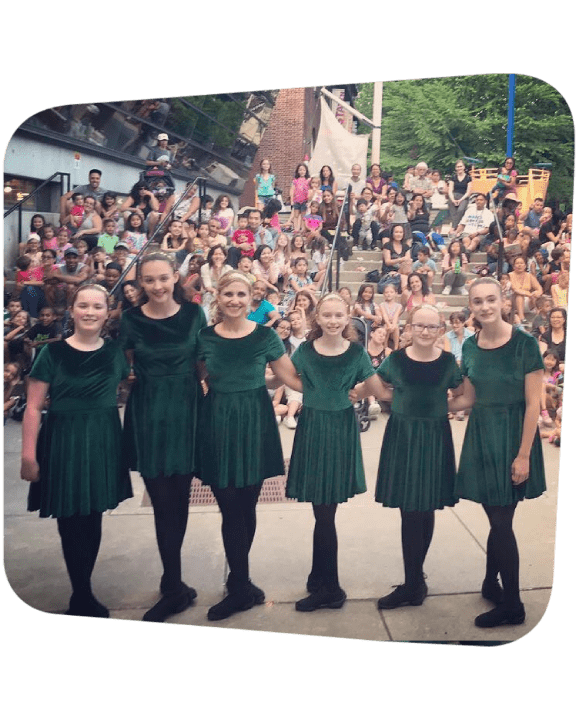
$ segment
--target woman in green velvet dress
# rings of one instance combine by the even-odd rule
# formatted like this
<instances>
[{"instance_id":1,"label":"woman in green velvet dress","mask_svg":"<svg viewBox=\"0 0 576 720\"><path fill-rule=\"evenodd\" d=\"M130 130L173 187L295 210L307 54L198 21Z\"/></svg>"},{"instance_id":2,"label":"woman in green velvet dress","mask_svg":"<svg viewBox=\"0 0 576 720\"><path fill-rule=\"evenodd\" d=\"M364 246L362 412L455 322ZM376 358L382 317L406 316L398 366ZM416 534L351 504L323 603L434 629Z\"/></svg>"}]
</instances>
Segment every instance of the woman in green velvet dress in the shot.
<instances>
[{"instance_id":1,"label":"woman in green velvet dress","mask_svg":"<svg viewBox=\"0 0 576 720\"><path fill-rule=\"evenodd\" d=\"M448 414L448 390L458 391L462 378L454 356L435 346L443 323L436 306L420 305L411 312L407 321L412 333L412 344L390 354L378 368L377 374L381 382L380 392L376 393L380 399L392 401L390 417L386 426L379 463L375 498L386 507L399 508L401 512L401 535L405 582L378 601L378 608L388 610L405 605L422 605L428 591L423 572L424 562L433 537L435 511L456 504L457 498L454 490L456 469L454 449Z\"/></svg>"},{"instance_id":2,"label":"woman in green velvet dress","mask_svg":"<svg viewBox=\"0 0 576 720\"><path fill-rule=\"evenodd\" d=\"M296 611L308 612L323 608L341 608L346 599L346 594L339 584L337 562L337 537L335 519L338 504L366 491L358 424L348 393L355 385L375 375L368 354L361 346L352 342L354 335L350 320L348 306L340 295L331 293L324 296L318 303L308 340L302 344L292 356L292 361L301 377L304 390L302 411L295 435L286 491L287 496L312 504L315 520L312 567L306 586L311 595L296 602Z\"/></svg>"},{"instance_id":3,"label":"woman in green velvet dress","mask_svg":"<svg viewBox=\"0 0 576 720\"><path fill-rule=\"evenodd\" d=\"M163 570L160 586L161 598L143 617L144 621L162 622L169 616L187 609L196 596L196 591L181 581L181 550L187 526L191 481L197 467L196 431L199 400L202 394L196 369L198 332L206 323L204 313L199 305L185 301L178 282L178 274L170 257L160 252L145 254L140 263L139 278L144 297L143 303L122 313L120 329L120 341L134 369L135 378L126 407L124 423L124 442L126 461L129 467L140 472L153 505L156 534Z\"/></svg>"},{"instance_id":4,"label":"woman in green velvet dress","mask_svg":"<svg viewBox=\"0 0 576 720\"><path fill-rule=\"evenodd\" d=\"M199 476L213 491L222 515L222 537L230 572L227 582L228 595L208 611L208 620L220 620L264 602L264 592L252 583L249 576L249 553L256 530L256 505L264 479L284 474L283 454L275 416L265 382L265 372L267 363L283 384L301 391L301 384L279 338L274 330L251 321L246 317L251 299L250 281L244 273L230 272L220 279L217 290L215 324L200 331L198 341L198 358L204 361L209 390L203 402L199 426L200 466Z\"/></svg>"},{"instance_id":5,"label":"woman in green velvet dress","mask_svg":"<svg viewBox=\"0 0 576 720\"><path fill-rule=\"evenodd\" d=\"M463 394L450 402L450 411L456 411L473 406L468 422L457 475L456 490L459 497L481 503L491 524L487 544L486 574L482 587L482 596L497 605L494 609L478 616L474 623L480 627L492 627L504 624L522 624L526 618L519 591L519 555L512 525L517 503L525 498L536 498L546 490L541 442L537 429L544 366L537 342L533 337L513 327L502 318L502 298L500 284L489 278L475 280L469 290L469 307L480 327L479 333L465 341L462 350ZM498 581L498 573L502 581L502 587Z\"/></svg>"},{"instance_id":6,"label":"woman in green velvet dress","mask_svg":"<svg viewBox=\"0 0 576 720\"><path fill-rule=\"evenodd\" d=\"M108 316L108 293L102 286L90 284L78 287L72 302L71 315L75 329L69 338L45 346L37 356L29 376L26 411L23 419L21 477L31 483L27 509L40 511L40 517L56 517L63 551L73 591L67 614L108 618L110 611L94 597L91 587L91 577L100 546L103 512L113 508L132 494L128 472L124 469L121 456L121 426L116 399L118 384L128 375L129 367L117 342L102 339L101 332ZM49 408L40 428L47 392L51 395Z\"/></svg>"}]
</instances>

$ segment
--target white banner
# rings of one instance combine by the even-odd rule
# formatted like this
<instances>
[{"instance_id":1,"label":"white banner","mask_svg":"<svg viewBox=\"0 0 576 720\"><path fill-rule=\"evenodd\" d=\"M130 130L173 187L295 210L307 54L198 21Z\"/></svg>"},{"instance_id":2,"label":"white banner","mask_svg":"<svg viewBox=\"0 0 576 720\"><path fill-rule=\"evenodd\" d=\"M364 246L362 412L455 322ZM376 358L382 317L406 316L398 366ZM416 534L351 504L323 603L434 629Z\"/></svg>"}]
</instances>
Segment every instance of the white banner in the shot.
<instances>
[{"instance_id":1,"label":"white banner","mask_svg":"<svg viewBox=\"0 0 576 720\"><path fill-rule=\"evenodd\" d=\"M361 167L360 178L366 178L367 174L366 168L367 162L368 135L356 135L349 132L343 127L329 107L325 99L321 96L321 121L317 139L311 159L308 164L310 175L318 175L322 166L327 165L331 167L339 189L343 189L351 175L351 166L357 162Z\"/></svg>"}]
</instances>

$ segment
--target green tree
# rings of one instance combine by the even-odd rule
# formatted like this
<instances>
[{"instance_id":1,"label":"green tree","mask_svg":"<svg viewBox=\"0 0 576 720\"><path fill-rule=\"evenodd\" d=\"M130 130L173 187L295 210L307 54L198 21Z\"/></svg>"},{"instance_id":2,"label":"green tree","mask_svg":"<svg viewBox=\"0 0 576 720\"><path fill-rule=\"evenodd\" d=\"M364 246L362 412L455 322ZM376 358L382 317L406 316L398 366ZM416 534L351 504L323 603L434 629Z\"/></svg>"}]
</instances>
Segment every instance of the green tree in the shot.
<instances>
[{"instance_id":1,"label":"green tree","mask_svg":"<svg viewBox=\"0 0 576 720\"><path fill-rule=\"evenodd\" d=\"M483 167L496 167L502 164L506 151L508 100L508 75L500 74L384 82L382 108L381 165L401 179L407 166L423 160L443 173L450 172L459 157L466 156L481 159ZM516 79L514 154L519 172L523 174L537 163L547 162L552 164L548 199L571 205L573 194L574 154L574 125L570 110L562 95L549 84L533 77L519 75ZM373 83L360 85L355 107L368 116L372 116ZM359 132L370 132L364 126Z\"/></svg>"}]
</instances>

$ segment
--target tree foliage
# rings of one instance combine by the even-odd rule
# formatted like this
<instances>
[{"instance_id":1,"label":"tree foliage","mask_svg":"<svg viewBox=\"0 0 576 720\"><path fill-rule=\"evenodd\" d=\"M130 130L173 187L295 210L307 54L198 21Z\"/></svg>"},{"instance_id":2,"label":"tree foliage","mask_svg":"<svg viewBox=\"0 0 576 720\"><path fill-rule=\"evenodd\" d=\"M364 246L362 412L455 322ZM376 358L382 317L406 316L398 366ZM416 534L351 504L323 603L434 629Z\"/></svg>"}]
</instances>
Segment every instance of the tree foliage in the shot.
<instances>
[{"instance_id":1,"label":"tree foliage","mask_svg":"<svg viewBox=\"0 0 576 720\"><path fill-rule=\"evenodd\" d=\"M497 167L502 164L506 153L508 117L508 74L489 74L472 76L385 82L383 86L381 150L380 158L383 168L401 179L407 167L421 160L444 173L451 172L457 159L466 156L481 159L481 167ZM514 153L519 174L524 174L536 163L547 162L552 164L548 199L571 205L573 193L574 153L574 127L571 113L562 95L549 84L533 77L518 75L516 79ZM355 105L361 112L372 117L373 83L362 84ZM364 126L359 132L370 132Z\"/></svg>"}]
</instances>

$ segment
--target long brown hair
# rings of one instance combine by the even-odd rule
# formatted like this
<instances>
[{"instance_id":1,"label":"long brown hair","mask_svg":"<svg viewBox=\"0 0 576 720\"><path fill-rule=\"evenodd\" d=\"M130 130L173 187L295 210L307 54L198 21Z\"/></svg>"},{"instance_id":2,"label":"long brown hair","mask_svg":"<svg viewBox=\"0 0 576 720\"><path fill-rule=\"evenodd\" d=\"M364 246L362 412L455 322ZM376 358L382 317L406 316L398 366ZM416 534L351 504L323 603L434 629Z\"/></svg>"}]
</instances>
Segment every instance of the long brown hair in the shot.
<instances>
[{"instance_id":1,"label":"long brown hair","mask_svg":"<svg viewBox=\"0 0 576 720\"><path fill-rule=\"evenodd\" d=\"M142 305L148 302L148 297L143 289L141 281L143 265L149 262L158 261L167 263L171 268L173 272L176 272L175 260L168 254L160 251L154 251L149 253L145 253L140 260L138 266L138 276L140 283L141 292L140 297L139 304ZM180 276L174 286L173 296L175 301L180 304L188 302L185 296L185 293L180 282Z\"/></svg>"},{"instance_id":2,"label":"long brown hair","mask_svg":"<svg viewBox=\"0 0 576 720\"><path fill-rule=\"evenodd\" d=\"M321 298L317 304L315 314L311 321L311 329L307 337L308 342L319 338L323 335L323 331L318 324L317 319L320 310L323 304L328 301L335 300L339 302L345 307L348 318L348 321L342 333L342 337L352 342L357 342L358 336L356 331L352 324L348 305L342 296L336 293L328 293Z\"/></svg>"}]
</instances>

